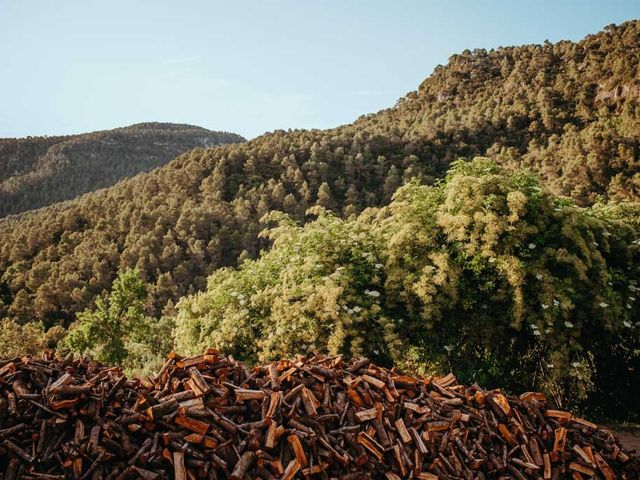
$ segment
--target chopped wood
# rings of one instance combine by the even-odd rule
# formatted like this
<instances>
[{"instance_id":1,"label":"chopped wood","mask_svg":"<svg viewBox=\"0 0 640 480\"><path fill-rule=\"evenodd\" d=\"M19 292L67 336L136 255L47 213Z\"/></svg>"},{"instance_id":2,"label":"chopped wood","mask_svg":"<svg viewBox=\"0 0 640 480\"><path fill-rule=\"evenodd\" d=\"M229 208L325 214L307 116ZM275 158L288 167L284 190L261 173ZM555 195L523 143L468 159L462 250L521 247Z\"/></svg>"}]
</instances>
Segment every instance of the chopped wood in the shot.
<instances>
[{"instance_id":1,"label":"chopped wood","mask_svg":"<svg viewBox=\"0 0 640 480\"><path fill-rule=\"evenodd\" d=\"M307 467L308 463L307 457L299 437L295 434L293 434L288 437L288 441L291 445L294 451L297 461L301 467Z\"/></svg>"},{"instance_id":2,"label":"chopped wood","mask_svg":"<svg viewBox=\"0 0 640 480\"><path fill-rule=\"evenodd\" d=\"M175 480L187 480L188 478L184 460L184 452L180 450L178 451L174 451L172 455L174 467L174 476Z\"/></svg>"},{"instance_id":3,"label":"chopped wood","mask_svg":"<svg viewBox=\"0 0 640 480\"><path fill-rule=\"evenodd\" d=\"M580 464L576 462L571 462L569 465L569 469L589 476L591 477L595 475L595 471L594 469Z\"/></svg>"},{"instance_id":4,"label":"chopped wood","mask_svg":"<svg viewBox=\"0 0 640 480\"><path fill-rule=\"evenodd\" d=\"M56 358L49 354L42 359L15 358L0 367L0 479L154 480L239 479L415 479L579 478L600 477L606 480L638 478L640 459L623 448L609 431L557 408L543 395L532 391L518 396L459 385L452 374L433 379L418 378L375 366L366 358L351 363L340 357L300 357L251 369L212 350L203 354L184 358L172 352L159 373L147 379L128 379L116 368L108 368L79 356Z\"/></svg>"},{"instance_id":5,"label":"chopped wood","mask_svg":"<svg viewBox=\"0 0 640 480\"><path fill-rule=\"evenodd\" d=\"M247 451L242 454L239 460L236 464L232 473L230 477L231 480L241 480L247 478L248 473L251 467L255 460L255 453L251 451Z\"/></svg>"},{"instance_id":6,"label":"chopped wood","mask_svg":"<svg viewBox=\"0 0 640 480\"><path fill-rule=\"evenodd\" d=\"M379 389L383 389L385 386L385 382L374 377L366 374L362 375L362 379L368 383Z\"/></svg>"},{"instance_id":7,"label":"chopped wood","mask_svg":"<svg viewBox=\"0 0 640 480\"><path fill-rule=\"evenodd\" d=\"M405 444L411 443L412 439L410 435L402 418L398 418L394 423L399 434L402 440Z\"/></svg>"},{"instance_id":8,"label":"chopped wood","mask_svg":"<svg viewBox=\"0 0 640 480\"><path fill-rule=\"evenodd\" d=\"M254 400L261 400L265 397L265 392L261 390L249 390L251 389L236 388L234 392L237 400L243 402L241 401Z\"/></svg>"},{"instance_id":9,"label":"chopped wood","mask_svg":"<svg viewBox=\"0 0 640 480\"><path fill-rule=\"evenodd\" d=\"M355 415L361 423L362 422L367 421L376 418L378 414L378 411L375 407L370 409L360 411L355 413Z\"/></svg>"},{"instance_id":10,"label":"chopped wood","mask_svg":"<svg viewBox=\"0 0 640 480\"><path fill-rule=\"evenodd\" d=\"M281 478L281 480L289 480L293 479L301 467L299 463L298 463L296 459L293 459L287 466Z\"/></svg>"}]
</instances>

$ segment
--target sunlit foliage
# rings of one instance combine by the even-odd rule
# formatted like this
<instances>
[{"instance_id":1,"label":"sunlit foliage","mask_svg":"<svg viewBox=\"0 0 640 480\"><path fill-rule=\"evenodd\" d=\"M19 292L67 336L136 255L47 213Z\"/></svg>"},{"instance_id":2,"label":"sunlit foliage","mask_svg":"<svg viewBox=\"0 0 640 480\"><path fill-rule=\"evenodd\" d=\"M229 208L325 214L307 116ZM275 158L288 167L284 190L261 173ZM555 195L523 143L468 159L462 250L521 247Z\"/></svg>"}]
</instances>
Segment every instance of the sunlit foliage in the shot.
<instances>
[{"instance_id":1,"label":"sunlit foliage","mask_svg":"<svg viewBox=\"0 0 640 480\"><path fill-rule=\"evenodd\" d=\"M180 301L175 334L177 350L192 354L213 345L247 360L262 360L312 351L369 356L381 362L454 370L462 379L518 389L543 388L563 403L585 400L595 388L618 392L618 402L633 401L633 374L640 366L640 310L634 297L640 280L640 252L636 227L600 208L578 208L569 200L552 195L532 174L510 173L486 158L454 163L445 180L432 187L411 183L399 189L388 207L366 210L359 216L345 221L318 206L311 210L317 219L301 227L285 214L273 213L263 219L277 225L264 233L274 245L256 260L247 260L237 269L221 269L209 277L207 290ZM617 371L616 381L605 380Z\"/></svg>"},{"instance_id":2,"label":"sunlit foliage","mask_svg":"<svg viewBox=\"0 0 640 480\"><path fill-rule=\"evenodd\" d=\"M140 369L156 366L162 361L163 356L170 350L171 323L164 319L159 321L146 315L144 310L147 297L147 285L140 279L139 272L131 269L120 273L114 284L110 294L105 298L97 299L95 308L82 311L59 347L61 351L68 350L89 355L96 360L113 365L117 365L132 369Z\"/></svg>"}]
</instances>

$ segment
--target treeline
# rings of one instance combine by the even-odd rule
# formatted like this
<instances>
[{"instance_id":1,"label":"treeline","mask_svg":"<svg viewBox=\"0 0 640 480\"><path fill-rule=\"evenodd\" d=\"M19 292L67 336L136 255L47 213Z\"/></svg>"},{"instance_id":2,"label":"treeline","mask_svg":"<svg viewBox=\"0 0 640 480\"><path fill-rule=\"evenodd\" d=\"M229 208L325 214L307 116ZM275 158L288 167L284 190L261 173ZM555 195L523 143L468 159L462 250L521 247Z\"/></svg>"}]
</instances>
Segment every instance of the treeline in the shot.
<instances>
[{"instance_id":1,"label":"treeline","mask_svg":"<svg viewBox=\"0 0 640 480\"><path fill-rule=\"evenodd\" d=\"M49 327L68 324L112 284L118 271L136 267L151 286L148 311L152 316L174 313L174 304L181 296L205 289L207 276L220 266L236 266L238 259L252 258L270 241L259 238L261 216L277 209L302 222L308 206L319 205L346 219L368 207L386 205L396 189L413 177L427 186L438 181L457 157L489 156L508 169L532 168L553 193L569 196L582 206L598 200L637 200L639 192L638 149L640 109L636 93L640 47L640 22L630 22L579 41L461 53L442 66L415 91L401 100L394 108L358 119L353 124L331 130L277 131L245 143L190 151L163 167L101 191L0 222L0 315L23 323L34 319Z\"/></svg>"},{"instance_id":2,"label":"treeline","mask_svg":"<svg viewBox=\"0 0 640 480\"><path fill-rule=\"evenodd\" d=\"M245 141L242 137L231 133L210 131L197 126L163 123L145 123L117 129L63 137L32 137L16 139L0 139L0 217L46 206L57 202L74 198L84 193L111 186L121 180L163 165L180 154L195 147L203 147Z\"/></svg>"}]
</instances>

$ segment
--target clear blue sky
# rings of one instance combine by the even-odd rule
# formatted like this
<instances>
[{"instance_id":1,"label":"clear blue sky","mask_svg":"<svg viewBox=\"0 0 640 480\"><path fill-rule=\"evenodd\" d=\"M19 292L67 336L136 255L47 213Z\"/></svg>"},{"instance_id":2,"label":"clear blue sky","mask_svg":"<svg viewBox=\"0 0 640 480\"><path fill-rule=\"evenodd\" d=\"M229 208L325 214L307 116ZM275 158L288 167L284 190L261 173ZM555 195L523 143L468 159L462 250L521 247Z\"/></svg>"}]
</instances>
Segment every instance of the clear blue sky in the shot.
<instances>
[{"instance_id":1,"label":"clear blue sky","mask_svg":"<svg viewBox=\"0 0 640 480\"><path fill-rule=\"evenodd\" d=\"M468 48L483 48L566 39L576 40L609 24L640 17L640 0L509 1L291 0L221 1L159 0L0 0L0 137L75 133L111 128L144 121L162 121L190 123L213 129L233 131L250 138L276 128L324 128L350 122L360 115L392 106L399 97L416 88L437 64L444 64L450 55Z\"/></svg>"}]
</instances>

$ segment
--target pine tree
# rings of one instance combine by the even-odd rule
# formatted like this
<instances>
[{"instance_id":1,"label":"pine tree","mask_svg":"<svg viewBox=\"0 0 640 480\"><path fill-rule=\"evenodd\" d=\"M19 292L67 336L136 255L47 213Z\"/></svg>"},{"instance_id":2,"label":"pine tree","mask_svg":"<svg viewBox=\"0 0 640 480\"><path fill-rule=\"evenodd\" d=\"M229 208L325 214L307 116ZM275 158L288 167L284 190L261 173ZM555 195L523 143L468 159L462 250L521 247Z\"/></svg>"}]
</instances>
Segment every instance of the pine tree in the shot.
<instances>
[{"instance_id":1,"label":"pine tree","mask_svg":"<svg viewBox=\"0 0 640 480\"><path fill-rule=\"evenodd\" d=\"M331 190L327 182L323 182L320 187L318 191L317 199L316 204L323 207L327 209L331 209L335 208L335 203L332 197Z\"/></svg>"}]
</instances>

